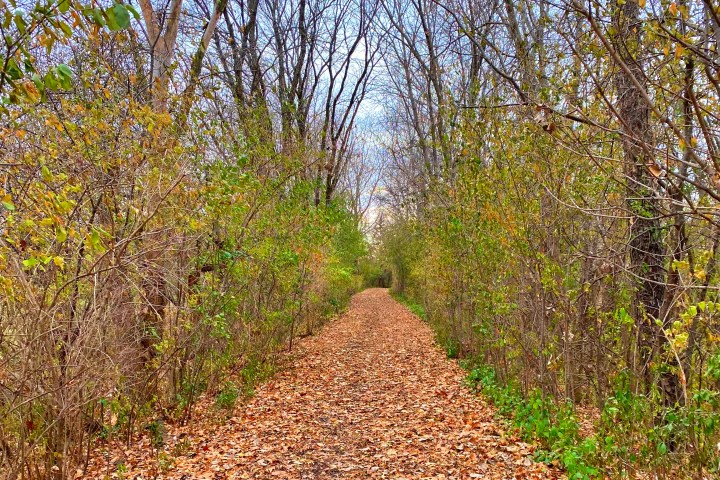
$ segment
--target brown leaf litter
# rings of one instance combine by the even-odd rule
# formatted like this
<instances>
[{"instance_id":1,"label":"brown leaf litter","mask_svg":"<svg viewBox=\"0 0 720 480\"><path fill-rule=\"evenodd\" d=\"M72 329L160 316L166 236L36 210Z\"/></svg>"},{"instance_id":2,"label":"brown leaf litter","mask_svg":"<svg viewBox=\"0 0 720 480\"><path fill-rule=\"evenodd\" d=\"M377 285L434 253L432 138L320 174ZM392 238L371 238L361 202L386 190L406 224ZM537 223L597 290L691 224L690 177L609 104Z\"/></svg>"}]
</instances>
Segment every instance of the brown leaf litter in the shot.
<instances>
[{"instance_id":1,"label":"brown leaf litter","mask_svg":"<svg viewBox=\"0 0 720 480\"><path fill-rule=\"evenodd\" d=\"M119 452L99 446L86 478L167 479L472 479L561 479L562 473L532 460L533 447L505 434L491 407L461 384L465 373L434 344L432 332L422 321L390 297L385 289L370 289L355 296L348 311L326 327L319 335L302 340L295 364L258 388L255 396L237 409L234 415L222 424L201 421L188 427L178 427L168 432L168 441L162 451L153 453L146 438Z\"/></svg>"}]
</instances>

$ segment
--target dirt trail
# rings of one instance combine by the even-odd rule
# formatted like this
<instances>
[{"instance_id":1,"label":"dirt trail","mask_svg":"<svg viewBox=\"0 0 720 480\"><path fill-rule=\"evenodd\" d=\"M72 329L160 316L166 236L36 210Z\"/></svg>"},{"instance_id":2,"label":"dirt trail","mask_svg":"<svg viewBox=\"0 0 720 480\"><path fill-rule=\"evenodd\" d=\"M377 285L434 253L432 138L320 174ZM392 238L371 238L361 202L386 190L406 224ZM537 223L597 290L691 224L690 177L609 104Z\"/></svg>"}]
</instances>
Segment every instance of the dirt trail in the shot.
<instances>
[{"instance_id":1,"label":"dirt trail","mask_svg":"<svg viewBox=\"0 0 720 480\"><path fill-rule=\"evenodd\" d=\"M462 386L463 371L434 345L432 333L425 324L392 299L384 289L370 289L354 297L348 312L324 329L319 335L305 339L299 346L301 353L293 368L284 371L260 388L248 403L238 407L236 415L210 433L190 430L183 440L186 449L157 478L263 479L267 478L312 479L414 478L443 479L487 478L492 479L559 478L559 473L532 461L531 447L504 434L490 407ZM126 451L127 478L152 478L147 462L139 461L133 466L132 451Z\"/></svg>"}]
</instances>

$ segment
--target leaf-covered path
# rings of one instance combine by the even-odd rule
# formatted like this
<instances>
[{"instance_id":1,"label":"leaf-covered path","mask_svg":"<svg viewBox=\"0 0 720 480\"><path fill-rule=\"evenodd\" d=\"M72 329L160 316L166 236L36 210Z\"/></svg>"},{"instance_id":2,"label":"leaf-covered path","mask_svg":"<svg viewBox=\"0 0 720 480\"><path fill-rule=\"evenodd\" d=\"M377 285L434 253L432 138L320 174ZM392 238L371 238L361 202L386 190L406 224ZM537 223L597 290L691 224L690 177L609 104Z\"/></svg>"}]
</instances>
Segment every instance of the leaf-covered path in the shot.
<instances>
[{"instance_id":1,"label":"leaf-covered path","mask_svg":"<svg viewBox=\"0 0 720 480\"><path fill-rule=\"evenodd\" d=\"M432 333L424 323L391 298L385 289L370 289L354 297L350 310L316 336L305 339L300 345L301 354L292 368L284 371L262 386L248 403L237 408L237 414L213 432L192 431L185 439L190 451L179 456L159 478L261 479L266 478L311 479L411 478L446 479L486 478L491 479L559 478L559 474L544 465L532 462L531 447L505 435L489 406L462 386L463 371L434 345ZM127 478L147 477L147 462L133 462L132 453L126 452Z\"/></svg>"}]
</instances>

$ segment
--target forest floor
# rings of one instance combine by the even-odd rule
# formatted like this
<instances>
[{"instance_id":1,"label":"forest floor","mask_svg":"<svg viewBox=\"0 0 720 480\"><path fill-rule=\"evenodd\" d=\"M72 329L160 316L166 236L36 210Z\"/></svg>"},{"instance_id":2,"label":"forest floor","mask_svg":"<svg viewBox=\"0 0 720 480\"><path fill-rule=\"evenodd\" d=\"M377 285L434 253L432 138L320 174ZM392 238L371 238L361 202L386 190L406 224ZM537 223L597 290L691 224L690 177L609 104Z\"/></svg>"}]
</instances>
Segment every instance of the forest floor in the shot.
<instances>
[{"instance_id":1,"label":"forest floor","mask_svg":"<svg viewBox=\"0 0 720 480\"><path fill-rule=\"evenodd\" d=\"M562 473L532 460L533 447L506 433L491 407L463 386L464 371L435 345L430 328L389 296L386 289L370 289L355 296L348 311L318 333L299 342L293 364L259 387L253 397L235 409L234 415L221 419L199 418L189 427L168 427L165 446L153 454L147 437L129 446L101 446L91 462L92 477L139 479L362 479L366 478L469 479L561 479Z\"/></svg>"}]
</instances>

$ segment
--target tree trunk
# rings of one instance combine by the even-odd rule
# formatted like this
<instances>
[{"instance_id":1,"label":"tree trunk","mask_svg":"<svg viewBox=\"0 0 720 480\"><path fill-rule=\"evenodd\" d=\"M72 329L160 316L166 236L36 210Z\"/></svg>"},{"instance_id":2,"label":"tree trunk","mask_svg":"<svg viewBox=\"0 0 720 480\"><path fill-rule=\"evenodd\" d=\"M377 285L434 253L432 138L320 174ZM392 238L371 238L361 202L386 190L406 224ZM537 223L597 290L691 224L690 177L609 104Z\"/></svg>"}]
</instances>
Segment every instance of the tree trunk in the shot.
<instances>
[{"instance_id":1,"label":"tree trunk","mask_svg":"<svg viewBox=\"0 0 720 480\"><path fill-rule=\"evenodd\" d=\"M660 206L655 191L655 180L648 167L654 164L654 160L650 155L652 140L650 128L650 108L643 96L647 81L642 67L642 23L639 18L640 9L636 0L630 0L616 7L613 22L617 32L613 37L614 46L623 65L619 65L615 78L618 100L618 111L623 133L624 166L627 185L626 206L631 216L629 247L630 271L636 285L632 312L638 331L639 374L644 381L646 392L653 383L650 368L652 360L667 344L661 323L660 311L666 287L664 263L664 244L660 219ZM677 404L681 398L680 382L676 372L677 361L671 353L660 374L660 386L665 404L669 406Z\"/></svg>"}]
</instances>

